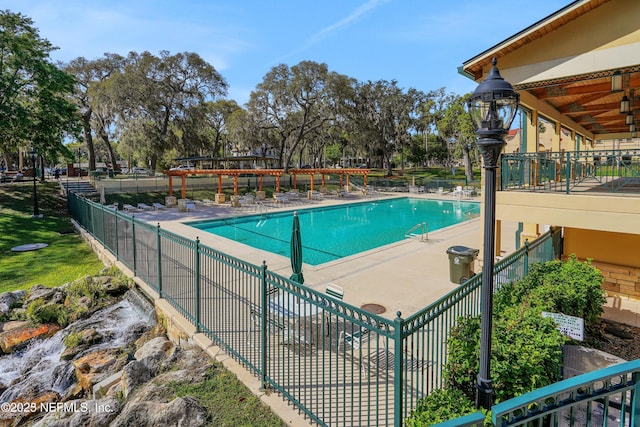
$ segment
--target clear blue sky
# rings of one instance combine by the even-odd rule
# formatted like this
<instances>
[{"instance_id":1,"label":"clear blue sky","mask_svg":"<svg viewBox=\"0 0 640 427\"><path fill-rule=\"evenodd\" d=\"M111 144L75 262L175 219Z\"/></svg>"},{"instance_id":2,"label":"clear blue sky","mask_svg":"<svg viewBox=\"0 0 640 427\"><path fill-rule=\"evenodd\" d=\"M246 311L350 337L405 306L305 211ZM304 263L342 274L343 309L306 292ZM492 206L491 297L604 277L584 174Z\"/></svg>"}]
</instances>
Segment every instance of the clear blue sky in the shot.
<instances>
[{"instance_id":1,"label":"clear blue sky","mask_svg":"<svg viewBox=\"0 0 640 427\"><path fill-rule=\"evenodd\" d=\"M476 84L457 73L457 68L465 61L570 3L572 0L546 0L538 2L525 0L226 0L3 0L0 8L22 13L32 19L41 36L60 49L51 54L53 60L69 61L80 56L90 59L101 57L105 52L127 55L129 51L158 53L161 49L173 53L189 51L197 53L220 72L229 84L228 97L243 105L251 92L271 68L282 63L292 66L304 60L326 63L330 70L364 81L396 80L401 88L415 88L426 92L444 87L449 92L463 94L474 90Z\"/></svg>"}]
</instances>

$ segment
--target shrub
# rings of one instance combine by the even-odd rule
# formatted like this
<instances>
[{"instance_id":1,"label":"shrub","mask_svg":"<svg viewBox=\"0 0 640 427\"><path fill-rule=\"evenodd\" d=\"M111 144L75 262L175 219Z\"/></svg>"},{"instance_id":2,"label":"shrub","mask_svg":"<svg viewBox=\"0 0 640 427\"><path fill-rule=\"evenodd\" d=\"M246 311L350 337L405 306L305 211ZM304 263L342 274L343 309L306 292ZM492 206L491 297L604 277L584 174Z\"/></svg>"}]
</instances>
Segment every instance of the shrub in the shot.
<instances>
[{"instance_id":1,"label":"shrub","mask_svg":"<svg viewBox=\"0 0 640 427\"><path fill-rule=\"evenodd\" d=\"M436 423L443 422L476 412L475 404L464 395L460 390L438 389L430 393L427 397L419 400L416 408L405 421L406 427L423 427L430 426Z\"/></svg>"},{"instance_id":2,"label":"shrub","mask_svg":"<svg viewBox=\"0 0 640 427\"><path fill-rule=\"evenodd\" d=\"M68 313L66 308L61 305L53 303L45 303L42 298L38 298L30 303L27 307L25 314L27 319L36 324L55 323L63 327L68 326Z\"/></svg>"},{"instance_id":3,"label":"shrub","mask_svg":"<svg viewBox=\"0 0 640 427\"><path fill-rule=\"evenodd\" d=\"M87 277L77 280L71 283L67 287L67 292L69 296L74 297L87 297L93 300L99 299L105 297L106 293L103 287L91 277L87 276Z\"/></svg>"},{"instance_id":4,"label":"shrub","mask_svg":"<svg viewBox=\"0 0 640 427\"><path fill-rule=\"evenodd\" d=\"M602 306L606 301L601 285L603 276L589 261L579 262L573 254L566 262L556 261L534 265L525 279L503 286L494 296L493 324L491 358L491 374L496 403L503 401L555 382L561 380L562 346L568 339L561 334L551 318L542 318L541 311L551 311L584 318L586 325L596 324L603 310ZM475 398L475 385L479 367L481 318L477 317L460 317L452 329L447 343L448 357L443 372L445 390L435 390L425 398L420 400L416 409L407 421L409 426L422 426L455 418L467 414L465 404L457 400L461 394L465 397L464 401L472 402ZM429 417L432 412L437 414L434 419Z\"/></svg>"},{"instance_id":5,"label":"shrub","mask_svg":"<svg viewBox=\"0 0 640 427\"><path fill-rule=\"evenodd\" d=\"M603 310L602 306L606 301L605 294L601 286L603 279L601 272L591 265L590 259L584 262L579 261L572 254L566 262L554 261L534 265L527 276L521 280L504 286L495 296L495 311L499 312L508 307L526 302L533 307L537 307L542 311L549 311L584 318L586 327L592 327L598 323Z\"/></svg>"},{"instance_id":6,"label":"shrub","mask_svg":"<svg viewBox=\"0 0 640 427\"><path fill-rule=\"evenodd\" d=\"M539 309L522 305L510 307L495 315L492 337L491 366L491 374L495 396L495 402L499 402L554 382L560 379L559 367L562 359L562 345L566 340L557 329L552 319L541 317ZM474 399L475 393L476 376L479 371L480 341L480 317L461 318L453 329L448 342L448 359L444 369L444 379L447 387L461 391L470 399Z\"/></svg>"},{"instance_id":7,"label":"shrub","mask_svg":"<svg viewBox=\"0 0 640 427\"><path fill-rule=\"evenodd\" d=\"M80 332L72 332L64 339L64 343L67 348L72 348L76 347L81 344L82 340L82 333Z\"/></svg>"}]
</instances>

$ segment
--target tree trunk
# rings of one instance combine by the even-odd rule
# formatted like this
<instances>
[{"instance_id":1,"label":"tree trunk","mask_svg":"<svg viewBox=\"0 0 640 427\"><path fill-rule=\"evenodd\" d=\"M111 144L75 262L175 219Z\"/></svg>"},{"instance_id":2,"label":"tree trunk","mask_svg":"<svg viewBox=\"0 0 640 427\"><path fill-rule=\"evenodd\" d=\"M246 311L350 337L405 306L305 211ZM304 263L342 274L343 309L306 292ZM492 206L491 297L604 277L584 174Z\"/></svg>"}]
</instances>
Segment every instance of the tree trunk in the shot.
<instances>
[{"instance_id":1,"label":"tree trunk","mask_svg":"<svg viewBox=\"0 0 640 427\"><path fill-rule=\"evenodd\" d=\"M464 147L466 148L463 148L463 156L465 168L465 171L467 183L471 183L473 180L473 174L472 165L471 161L470 154L468 147Z\"/></svg>"},{"instance_id":2,"label":"tree trunk","mask_svg":"<svg viewBox=\"0 0 640 427\"><path fill-rule=\"evenodd\" d=\"M90 108L86 113L82 115L82 121L84 140L87 146L88 159L89 167L89 171L95 171L96 167L95 150L92 137L91 128L91 121L92 111Z\"/></svg>"}]
</instances>

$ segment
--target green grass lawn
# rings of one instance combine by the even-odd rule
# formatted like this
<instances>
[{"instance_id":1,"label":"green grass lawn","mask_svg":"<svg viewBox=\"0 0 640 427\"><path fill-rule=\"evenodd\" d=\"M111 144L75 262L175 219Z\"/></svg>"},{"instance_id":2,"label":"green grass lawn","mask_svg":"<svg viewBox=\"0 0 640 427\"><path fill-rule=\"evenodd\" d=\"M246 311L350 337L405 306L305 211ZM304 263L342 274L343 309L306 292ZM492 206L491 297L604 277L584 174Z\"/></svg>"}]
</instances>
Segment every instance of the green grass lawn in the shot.
<instances>
[{"instance_id":1,"label":"green grass lawn","mask_svg":"<svg viewBox=\"0 0 640 427\"><path fill-rule=\"evenodd\" d=\"M0 293L13 290L28 289L36 283L51 287L62 285L84 276L98 274L104 267L90 247L75 230L69 219L66 200L63 196L58 182L37 183L39 210L43 218L33 218L33 183L26 183L0 185ZM169 397L192 395L209 411L209 426L280 426L287 425L243 385L235 375L217 364L203 383L176 386L170 390ZM164 195L149 193L134 195L121 194L112 196L120 202L136 201L164 201ZM32 243L47 243L47 248L26 252L12 252L11 247Z\"/></svg>"},{"instance_id":2,"label":"green grass lawn","mask_svg":"<svg viewBox=\"0 0 640 427\"><path fill-rule=\"evenodd\" d=\"M55 182L37 183L37 190L39 211L43 218L33 218L34 207L33 200L33 185L29 182L12 184L4 184L0 186L0 293L20 289L27 289L34 285L39 284L51 287L62 285L85 275L95 275L104 267L87 243L83 241L74 229L67 214L66 199L62 196L59 184ZM24 252L11 252L12 247L33 243L46 243L47 247L39 250Z\"/></svg>"}]
</instances>

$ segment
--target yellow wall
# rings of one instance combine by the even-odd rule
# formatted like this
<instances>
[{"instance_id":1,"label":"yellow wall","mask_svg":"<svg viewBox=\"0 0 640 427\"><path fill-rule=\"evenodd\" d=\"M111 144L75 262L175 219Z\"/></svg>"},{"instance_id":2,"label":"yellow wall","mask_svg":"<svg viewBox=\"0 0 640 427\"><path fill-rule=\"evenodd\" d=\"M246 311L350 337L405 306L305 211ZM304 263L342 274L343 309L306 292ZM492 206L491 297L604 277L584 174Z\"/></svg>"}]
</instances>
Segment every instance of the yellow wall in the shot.
<instances>
[{"instance_id":1,"label":"yellow wall","mask_svg":"<svg viewBox=\"0 0 640 427\"><path fill-rule=\"evenodd\" d=\"M619 233L640 234L640 197L604 196L574 192L570 195L559 193L549 193L506 191L498 191L496 195L496 219L519 222L605 231Z\"/></svg>"},{"instance_id":2,"label":"yellow wall","mask_svg":"<svg viewBox=\"0 0 640 427\"><path fill-rule=\"evenodd\" d=\"M635 267L640 267L640 256L637 255L640 248L640 235L621 233L610 233L601 231L570 228L564 228L564 251L565 255L576 254L578 258L583 259L592 258L596 260L613 264L623 265Z\"/></svg>"}]
</instances>

